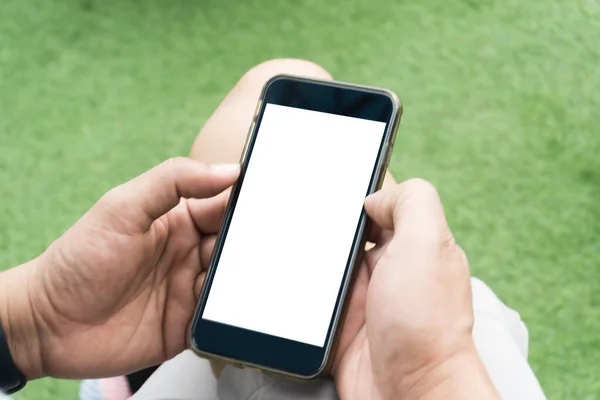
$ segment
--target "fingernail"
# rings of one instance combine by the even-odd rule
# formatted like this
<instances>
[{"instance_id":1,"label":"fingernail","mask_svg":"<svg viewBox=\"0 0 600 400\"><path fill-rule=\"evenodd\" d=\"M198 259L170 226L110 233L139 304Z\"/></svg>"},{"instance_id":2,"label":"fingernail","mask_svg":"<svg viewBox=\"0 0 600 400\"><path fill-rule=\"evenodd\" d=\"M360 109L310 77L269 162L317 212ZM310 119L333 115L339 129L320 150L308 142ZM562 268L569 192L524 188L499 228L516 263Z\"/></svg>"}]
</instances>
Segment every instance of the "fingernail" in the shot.
<instances>
[{"instance_id":1,"label":"fingernail","mask_svg":"<svg viewBox=\"0 0 600 400\"><path fill-rule=\"evenodd\" d=\"M240 164L212 164L211 167L214 171L218 173L229 174L239 173L240 168Z\"/></svg>"}]
</instances>

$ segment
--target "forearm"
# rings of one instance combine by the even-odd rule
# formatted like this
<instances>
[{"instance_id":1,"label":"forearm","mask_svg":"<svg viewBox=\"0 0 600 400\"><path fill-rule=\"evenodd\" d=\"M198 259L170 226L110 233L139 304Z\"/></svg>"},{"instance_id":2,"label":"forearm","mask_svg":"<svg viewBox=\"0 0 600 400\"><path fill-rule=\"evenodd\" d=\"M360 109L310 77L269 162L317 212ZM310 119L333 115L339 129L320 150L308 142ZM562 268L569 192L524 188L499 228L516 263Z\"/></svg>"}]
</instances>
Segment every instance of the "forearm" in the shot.
<instances>
[{"instance_id":1,"label":"forearm","mask_svg":"<svg viewBox=\"0 0 600 400\"><path fill-rule=\"evenodd\" d=\"M472 350L466 351L446 360L440 364L428 369L424 368L422 372L404 382L402 387L386 391L386 398L392 399L403 398L413 400L435 400L439 399L454 400L500 400L500 396L494 387L474 347Z\"/></svg>"},{"instance_id":2,"label":"forearm","mask_svg":"<svg viewBox=\"0 0 600 400\"><path fill-rule=\"evenodd\" d=\"M42 376L41 347L38 325L36 321L35 310L32 294L36 290L34 286L35 282L29 277L35 272L36 264L36 259L27 263L0 273L0 319L8 344L14 362L21 372L30 380Z\"/></svg>"}]
</instances>

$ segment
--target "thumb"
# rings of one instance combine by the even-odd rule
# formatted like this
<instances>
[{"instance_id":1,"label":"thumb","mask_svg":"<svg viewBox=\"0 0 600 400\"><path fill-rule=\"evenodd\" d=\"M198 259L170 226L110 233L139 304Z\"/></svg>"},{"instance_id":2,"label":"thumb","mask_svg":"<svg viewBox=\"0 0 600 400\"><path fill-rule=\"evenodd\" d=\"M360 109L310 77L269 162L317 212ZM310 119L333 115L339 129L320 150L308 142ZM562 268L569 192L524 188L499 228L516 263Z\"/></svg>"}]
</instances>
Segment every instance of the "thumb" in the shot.
<instances>
[{"instance_id":1,"label":"thumb","mask_svg":"<svg viewBox=\"0 0 600 400\"><path fill-rule=\"evenodd\" d=\"M424 240L428 242L448 239L450 232L444 213L442 204L436 189L431 183L421 179L411 179L397 185L379 191L365 199L365 209L368 215L377 226L383 229L394 230L394 235L410 234L413 239Z\"/></svg>"},{"instance_id":2,"label":"thumb","mask_svg":"<svg viewBox=\"0 0 600 400\"><path fill-rule=\"evenodd\" d=\"M239 164L222 164L212 165L181 157L168 160L137 177L109 191L99 202L98 206L112 214L125 218L137 228L143 231L148 230L153 222L176 206L182 198L205 198L215 196L234 183L240 172Z\"/></svg>"}]
</instances>

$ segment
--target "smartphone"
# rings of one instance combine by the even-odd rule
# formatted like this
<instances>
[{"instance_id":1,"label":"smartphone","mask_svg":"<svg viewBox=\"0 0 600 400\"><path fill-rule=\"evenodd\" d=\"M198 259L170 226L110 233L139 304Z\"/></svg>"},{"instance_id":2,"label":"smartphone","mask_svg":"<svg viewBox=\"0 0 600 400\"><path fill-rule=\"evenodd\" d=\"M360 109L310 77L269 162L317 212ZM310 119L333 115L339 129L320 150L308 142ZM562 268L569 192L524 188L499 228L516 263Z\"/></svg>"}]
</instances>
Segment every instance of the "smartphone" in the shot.
<instances>
[{"instance_id":1,"label":"smartphone","mask_svg":"<svg viewBox=\"0 0 600 400\"><path fill-rule=\"evenodd\" d=\"M191 349L202 357L220 359L238 366L254 368L299 379L312 379L327 373L343 319L353 280L365 246L368 220L363 207L365 197L380 188L390 158L401 113L401 104L395 95L387 90L330 81L321 81L289 76L277 76L266 84L261 94L241 159L241 174L232 191L190 331Z\"/></svg>"}]
</instances>

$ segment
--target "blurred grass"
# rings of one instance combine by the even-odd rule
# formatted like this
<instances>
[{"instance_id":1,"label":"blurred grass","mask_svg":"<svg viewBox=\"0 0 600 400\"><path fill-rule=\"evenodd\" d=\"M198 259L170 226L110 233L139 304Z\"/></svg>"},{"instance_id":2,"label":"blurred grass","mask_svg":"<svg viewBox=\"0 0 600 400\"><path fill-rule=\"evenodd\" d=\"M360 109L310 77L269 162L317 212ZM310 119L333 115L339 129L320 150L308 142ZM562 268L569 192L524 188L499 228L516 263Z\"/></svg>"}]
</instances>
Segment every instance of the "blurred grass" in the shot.
<instances>
[{"instance_id":1,"label":"blurred grass","mask_svg":"<svg viewBox=\"0 0 600 400\"><path fill-rule=\"evenodd\" d=\"M600 399L600 137L598 133L600 100L600 5L597 0L515 0L407 1L373 0L366 2L284 0L275 2L217 0L189 1L2 0L0 8L0 268L12 267L40 253L106 190L172 155L186 155L199 128L246 68L273 57L304 57L322 64L339 79L389 87L403 98L405 113L391 168L398 178L422 176L438 185L457 239L468 252L473 273L484 279L509 305L519 310L531 330L530 361L551 399ZM19 400L76 399L76 382L43 380L32 383L18 396Z\"/></svg>"}]
</instances>

